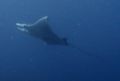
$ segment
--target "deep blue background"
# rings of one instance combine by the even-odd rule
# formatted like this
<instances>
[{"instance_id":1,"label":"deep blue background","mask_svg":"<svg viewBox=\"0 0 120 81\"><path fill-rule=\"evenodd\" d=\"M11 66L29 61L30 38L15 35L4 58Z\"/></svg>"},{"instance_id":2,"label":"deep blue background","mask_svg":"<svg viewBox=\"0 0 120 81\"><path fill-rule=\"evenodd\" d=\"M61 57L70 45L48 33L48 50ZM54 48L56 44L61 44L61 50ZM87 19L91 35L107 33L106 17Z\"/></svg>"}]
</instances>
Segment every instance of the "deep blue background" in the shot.
<instances>
[{"instance_id":1,"label":"deep blue background","mask_svg":"<svg viewBox=\"0 0 120 81\"><path fill-rule=\"evenodd\" d=\"M120 81L120 0L0 0L0 81ZM59 46L45 46L42 41L34 38L30 36L18 31L15 24L16 22L27 23L31 23L35 21L41 17L46 15L49 16L49 22L52 28L55 32L57 34L61 37L67 37L71 43L79 47L86 52L95 55L99 55L103 59L98 59L93 56L88 56L80 51L80 50L69 47Z\"/></svg>"}]
</instances>

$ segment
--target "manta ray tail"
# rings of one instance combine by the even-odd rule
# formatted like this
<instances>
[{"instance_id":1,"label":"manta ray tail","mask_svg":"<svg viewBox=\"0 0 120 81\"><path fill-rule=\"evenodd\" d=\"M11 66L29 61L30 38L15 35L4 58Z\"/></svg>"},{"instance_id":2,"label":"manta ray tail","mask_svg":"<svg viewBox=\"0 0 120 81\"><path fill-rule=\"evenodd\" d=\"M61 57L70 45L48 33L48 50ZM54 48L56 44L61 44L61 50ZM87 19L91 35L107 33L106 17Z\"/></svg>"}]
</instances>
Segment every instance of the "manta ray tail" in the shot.
<instances>
[{"instance_id":1,"label":"manta ray tail","mask_svg":"<svg viewBox=\"0 0 120 81\"><path fill-rule=\"evenodd\" d=\"M88 52L82 49L76 45L70 44L69 45L70 47L78 49L82 54L86 54L85 55L94 57L103 61L104 60L101 56L91 53Z\"/></svg>"}]
</instances>

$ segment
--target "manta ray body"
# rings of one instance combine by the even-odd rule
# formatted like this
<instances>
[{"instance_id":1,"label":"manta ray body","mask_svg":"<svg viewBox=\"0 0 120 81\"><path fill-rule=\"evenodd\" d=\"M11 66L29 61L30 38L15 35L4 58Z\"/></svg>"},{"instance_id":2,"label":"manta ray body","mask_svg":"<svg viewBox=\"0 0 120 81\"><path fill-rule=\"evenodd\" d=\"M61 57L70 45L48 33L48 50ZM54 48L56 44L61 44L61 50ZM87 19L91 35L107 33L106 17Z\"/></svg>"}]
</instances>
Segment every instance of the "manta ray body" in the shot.
<instances>
[{"instance_id":1,"label":"manta ray body","mask_svg":"<svg viewBox=\"0 0 120 81\"><path fill-rule=\"evenodd\" d=\"M45 16L41 18L34 23L32 24L28 24L16 23L17 27L17 29L23 32L28 33L28 34L37 38L40 38L45 44L58 45L66 45L67 47L68 43L66 38L62 38L58 36L58 35L54 33L50 26L48 22L48 16Z\"/></svg>"},{"instance_id":2,"label":"manta ray body","mask_svg":"<svg viewBox=\"0 0 120 81\"><path fill-rule=\"evenodd\" d=\"M58 36L58 35L54 33L50 26L48 22L48 18L49 17L45 16L41 18L34 23L32 24L28 24L16 23L17 27L17 29L30 35L37 38L41 39L45 44L50 45L60 45L69 46L75 48L76 48L82 52L82 53L87 55L90 56L95 56L97 58L101 58L99 56L91 54L86 51L83 50L75 45L68 43L67 39L66 38L62 38Z\"/></svg>"}]
</instances>

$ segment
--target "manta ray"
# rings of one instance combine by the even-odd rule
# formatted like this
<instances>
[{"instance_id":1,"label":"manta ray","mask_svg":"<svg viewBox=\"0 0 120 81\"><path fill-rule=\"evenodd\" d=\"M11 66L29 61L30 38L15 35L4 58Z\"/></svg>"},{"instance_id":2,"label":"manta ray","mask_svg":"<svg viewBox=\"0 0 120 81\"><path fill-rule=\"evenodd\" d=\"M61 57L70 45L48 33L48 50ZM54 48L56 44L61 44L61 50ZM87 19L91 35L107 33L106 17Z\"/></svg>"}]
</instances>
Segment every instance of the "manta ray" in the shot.
<instances>
[{"instance_id":1,"label":"manta ray","mask_svg":"<svg viewBox=\"0 0 120 81\"><path fill-rule=\"evenodd\" d=\"M16 23L17 27L17 29L30 35L40 39L46 44L51 45L66 45L67 47L68 43L68 42L66 38L62 38L58 36L58 35L54 33L50 26L48 22L48 16L45 16L41 18L34 23L32 24L26 24Z\"/></svg>"},{"instance_id":2,"label":"manta ray","mask_svg":"<svg viewBox=\"0 0 120 81\"><path fill-rule=\"evenodd\" d=\"M17 29L28 34L32 36L40 39L47 45L58 45L71 46L72 48L76 48L80 50L83 54L85 54L89 56L94 56L98 58L99 58L99 56L91 54L86 51L84 51L80 48L74 45L69 43L67 39L68 38L62 38L57 35L51 28L48 22L48 16L45 16L41 18L32 24L26 24L20 23L16 23L17 27Z\"/></svg>"}]
</instances>

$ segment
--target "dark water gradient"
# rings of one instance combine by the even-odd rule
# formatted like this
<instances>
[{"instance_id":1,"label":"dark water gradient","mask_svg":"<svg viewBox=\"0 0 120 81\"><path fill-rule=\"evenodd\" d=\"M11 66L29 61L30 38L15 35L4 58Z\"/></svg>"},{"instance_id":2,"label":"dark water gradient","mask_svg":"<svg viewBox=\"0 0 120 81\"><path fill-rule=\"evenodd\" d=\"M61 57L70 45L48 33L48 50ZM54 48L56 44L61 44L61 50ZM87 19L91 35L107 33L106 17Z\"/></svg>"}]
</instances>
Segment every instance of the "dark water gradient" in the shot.
<instances>
[{"instance_id":1,"label":"dark water gradient","mask_svg":"<svg viewBox=\"0 0 120 81\"><path fill-rule=\"evenodd\" d=\"M120 0L0 0L0 81L120 81L120 43L120 4ZM50 23L53 29L59 36L63 37L67 37L71 43L79 47L86 52L98 56L102 57L105 61L102 61L92 56L88 56L79 50L74 48L61 46L44 46L41 40L34 39L34 38L24 34L16 30L15 22L20 22L25 23L31 23L41 17L46 15L49 16Z\"/></svg>"}]
</instances>

